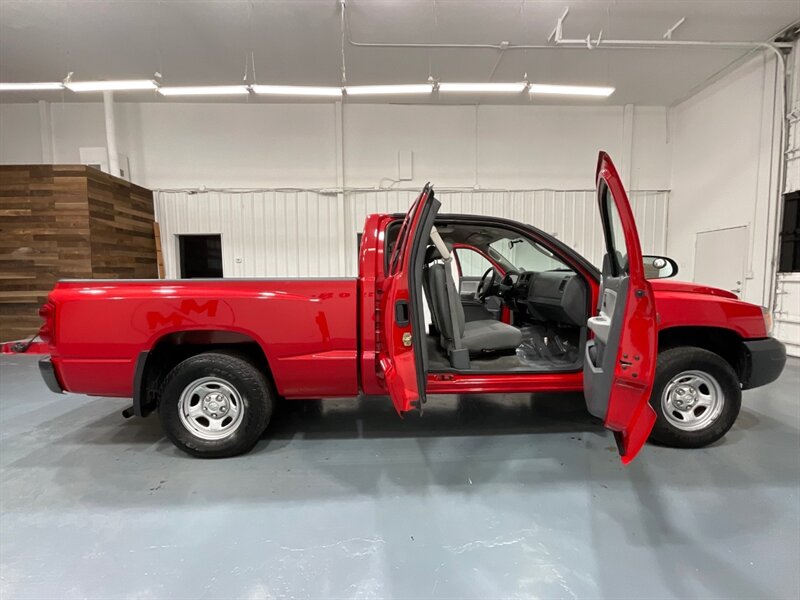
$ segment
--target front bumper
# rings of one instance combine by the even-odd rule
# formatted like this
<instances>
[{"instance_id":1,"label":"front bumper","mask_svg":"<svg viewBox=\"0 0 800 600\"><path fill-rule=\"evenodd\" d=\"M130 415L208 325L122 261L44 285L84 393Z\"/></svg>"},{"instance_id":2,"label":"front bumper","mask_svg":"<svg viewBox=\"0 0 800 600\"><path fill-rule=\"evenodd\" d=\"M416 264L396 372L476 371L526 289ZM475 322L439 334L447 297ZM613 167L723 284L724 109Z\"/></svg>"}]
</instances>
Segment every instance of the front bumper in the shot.
<instances>
[{"instance_id":1,"label":"front bumper","mask_svg":"<svg viewBox=\"0 0 800 600\"><path fill-rule=\"evenodd\" d=\"M786 362L786 350L784 345L779 341L773 338L767 338L759 340L744 341L747 358L747 367L746 376L743 380L743 389L751 389L765 385L777 379L783 370Z\"/></svg>"},{"instance_id":2,"label":"front bumper","mask_svg":"<svg viewBox=\"0 0 800 600\"><path fill-rule=\"evenodd\" d=\"M56 393L63 393L63 389L57 378L54 367L49 356L39 360L39 367L41 375L45 383L50 390Z\"/></svg>"}]
</instances>

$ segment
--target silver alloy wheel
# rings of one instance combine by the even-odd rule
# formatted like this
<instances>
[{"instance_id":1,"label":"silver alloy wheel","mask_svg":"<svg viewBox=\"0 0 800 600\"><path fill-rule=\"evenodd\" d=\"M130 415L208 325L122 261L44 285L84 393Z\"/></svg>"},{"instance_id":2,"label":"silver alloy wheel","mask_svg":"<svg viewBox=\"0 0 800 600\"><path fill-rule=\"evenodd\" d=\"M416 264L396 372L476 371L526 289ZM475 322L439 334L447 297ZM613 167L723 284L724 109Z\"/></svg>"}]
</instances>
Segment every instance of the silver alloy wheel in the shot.
<instances>
[{"instance_id":1,"label":"silver alloy wheel","mask_svg":"<svg viewBox=\"0 0 800 600\"><path fill-rule=\"evenodd\" d=\"M703 371L691 370L682 372L673 377L663 390L661 401L661 405L664 416L671 425L683 431L698 431L706 428L715 422L722 412L725 402L725 396L719 383L713 376Z\"/></svg>"},{"instance_id":2,"label":"silver alloy wheel","mask_svg":"<svg viewBox=\"0 0 800 600\"><path fill-rule=\"evenodd\" d=\"M242 398L233 385L219 377L203 377L192 382L184 389L179 400L179 414L181 422L191 433L204 440L212 441L227 438L237 430L243 420L244 408Z\"/></svg>"}]
</instances>

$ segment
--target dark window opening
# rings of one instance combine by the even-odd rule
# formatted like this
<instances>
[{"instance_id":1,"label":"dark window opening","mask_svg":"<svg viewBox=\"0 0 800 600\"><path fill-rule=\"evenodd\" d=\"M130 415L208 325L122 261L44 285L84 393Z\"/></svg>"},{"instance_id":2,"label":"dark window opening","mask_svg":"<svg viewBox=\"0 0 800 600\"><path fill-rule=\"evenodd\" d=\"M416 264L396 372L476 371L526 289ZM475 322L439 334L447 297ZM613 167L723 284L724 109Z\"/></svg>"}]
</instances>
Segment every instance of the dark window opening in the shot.
<instances>
[{"instance_id":1,"label":"dark window opening","mask_svg":"<svg viewBox=\"0 0 800 600\"><path fill-rule=\"evenodd\" d=\"M221 240L221 235L179 235L180 262L181 278L223 278Z\"/></svg>"},{"instance_id":2,"label":"dark window opening","mask_svg":"<svg viewBox=\"0 0 800 600\"><path fill-rule=\"evenodd\" d=\"M402 220L396 220L388 225L386 229L384 251L384 271L387 276L389 273L389 262L392 254L395 247L402 223Z\"/></svg>"},{"instance_id":3,"label":"dark window opening","mask_svg":"<svg viewBox=\"0 0 800 600\"><path fill-rule=\"evenodd\" d=\"M800 191L796 191L784 195L783 220L780 235L779 272L800 272Z\"/></svg>"}]
</instances>

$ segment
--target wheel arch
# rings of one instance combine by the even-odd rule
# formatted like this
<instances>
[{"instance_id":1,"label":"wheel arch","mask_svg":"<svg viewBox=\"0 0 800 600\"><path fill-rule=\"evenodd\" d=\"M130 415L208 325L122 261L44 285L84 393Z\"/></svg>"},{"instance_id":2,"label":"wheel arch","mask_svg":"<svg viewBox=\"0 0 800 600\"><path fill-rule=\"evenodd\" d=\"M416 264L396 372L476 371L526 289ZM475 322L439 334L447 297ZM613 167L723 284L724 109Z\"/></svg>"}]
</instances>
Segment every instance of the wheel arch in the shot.
<instances>
[{"instance_id":1,"label":"wheel arch","mask_svg":"<svg viewBox=\"0 0 800 600\"><path fill-rule=\"evenodd\" d=\"M658 330L658 352L681 346L692 346L704 349L716 354L729 363L739 378L740 383L745 383L749 370L748 355L741 336L734 330L722 327L700 326L679 326Z\"/></svg>"},{"instance_id":2,"label":"wheel arch","mask_svg":"<svg viewBox=\"0 0 800 600\"><path fill-rule=\"evenodd\" d=\"M261 343L255 337L239 331L195 329L191 330L175 331L163 335L155 341L149 350L142 351L137 358L134 374L133 391L133 415L143 417L157 408L160 398L161 384L168 373L179 363L192 356L215 350L235 351L263 370L268 380L274 385L274 380L268 357Z\"/></svg>"}]
</instances>

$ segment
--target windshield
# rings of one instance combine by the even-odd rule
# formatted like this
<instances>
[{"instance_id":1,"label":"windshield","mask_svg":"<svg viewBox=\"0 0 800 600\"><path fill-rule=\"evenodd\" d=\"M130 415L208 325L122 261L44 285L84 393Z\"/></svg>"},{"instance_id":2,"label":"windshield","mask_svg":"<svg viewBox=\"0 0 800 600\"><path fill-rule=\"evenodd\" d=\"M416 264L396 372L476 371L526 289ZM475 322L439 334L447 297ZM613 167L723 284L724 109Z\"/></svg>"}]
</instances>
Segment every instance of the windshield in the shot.
<instances>
[{"instance_id":1,"label":"windshield","mask_svg":"<svg viewBox=\"0 0 800 600\"><path fill-rule=\"evenodd\" d=\"M492 242L489 246L491 252L497 254L507 262L511 263L517 271L532 271L536 272L560 270L571 270L550 252L536 243L523 238L504 238Z\"/></svg>"}]
</instances>

